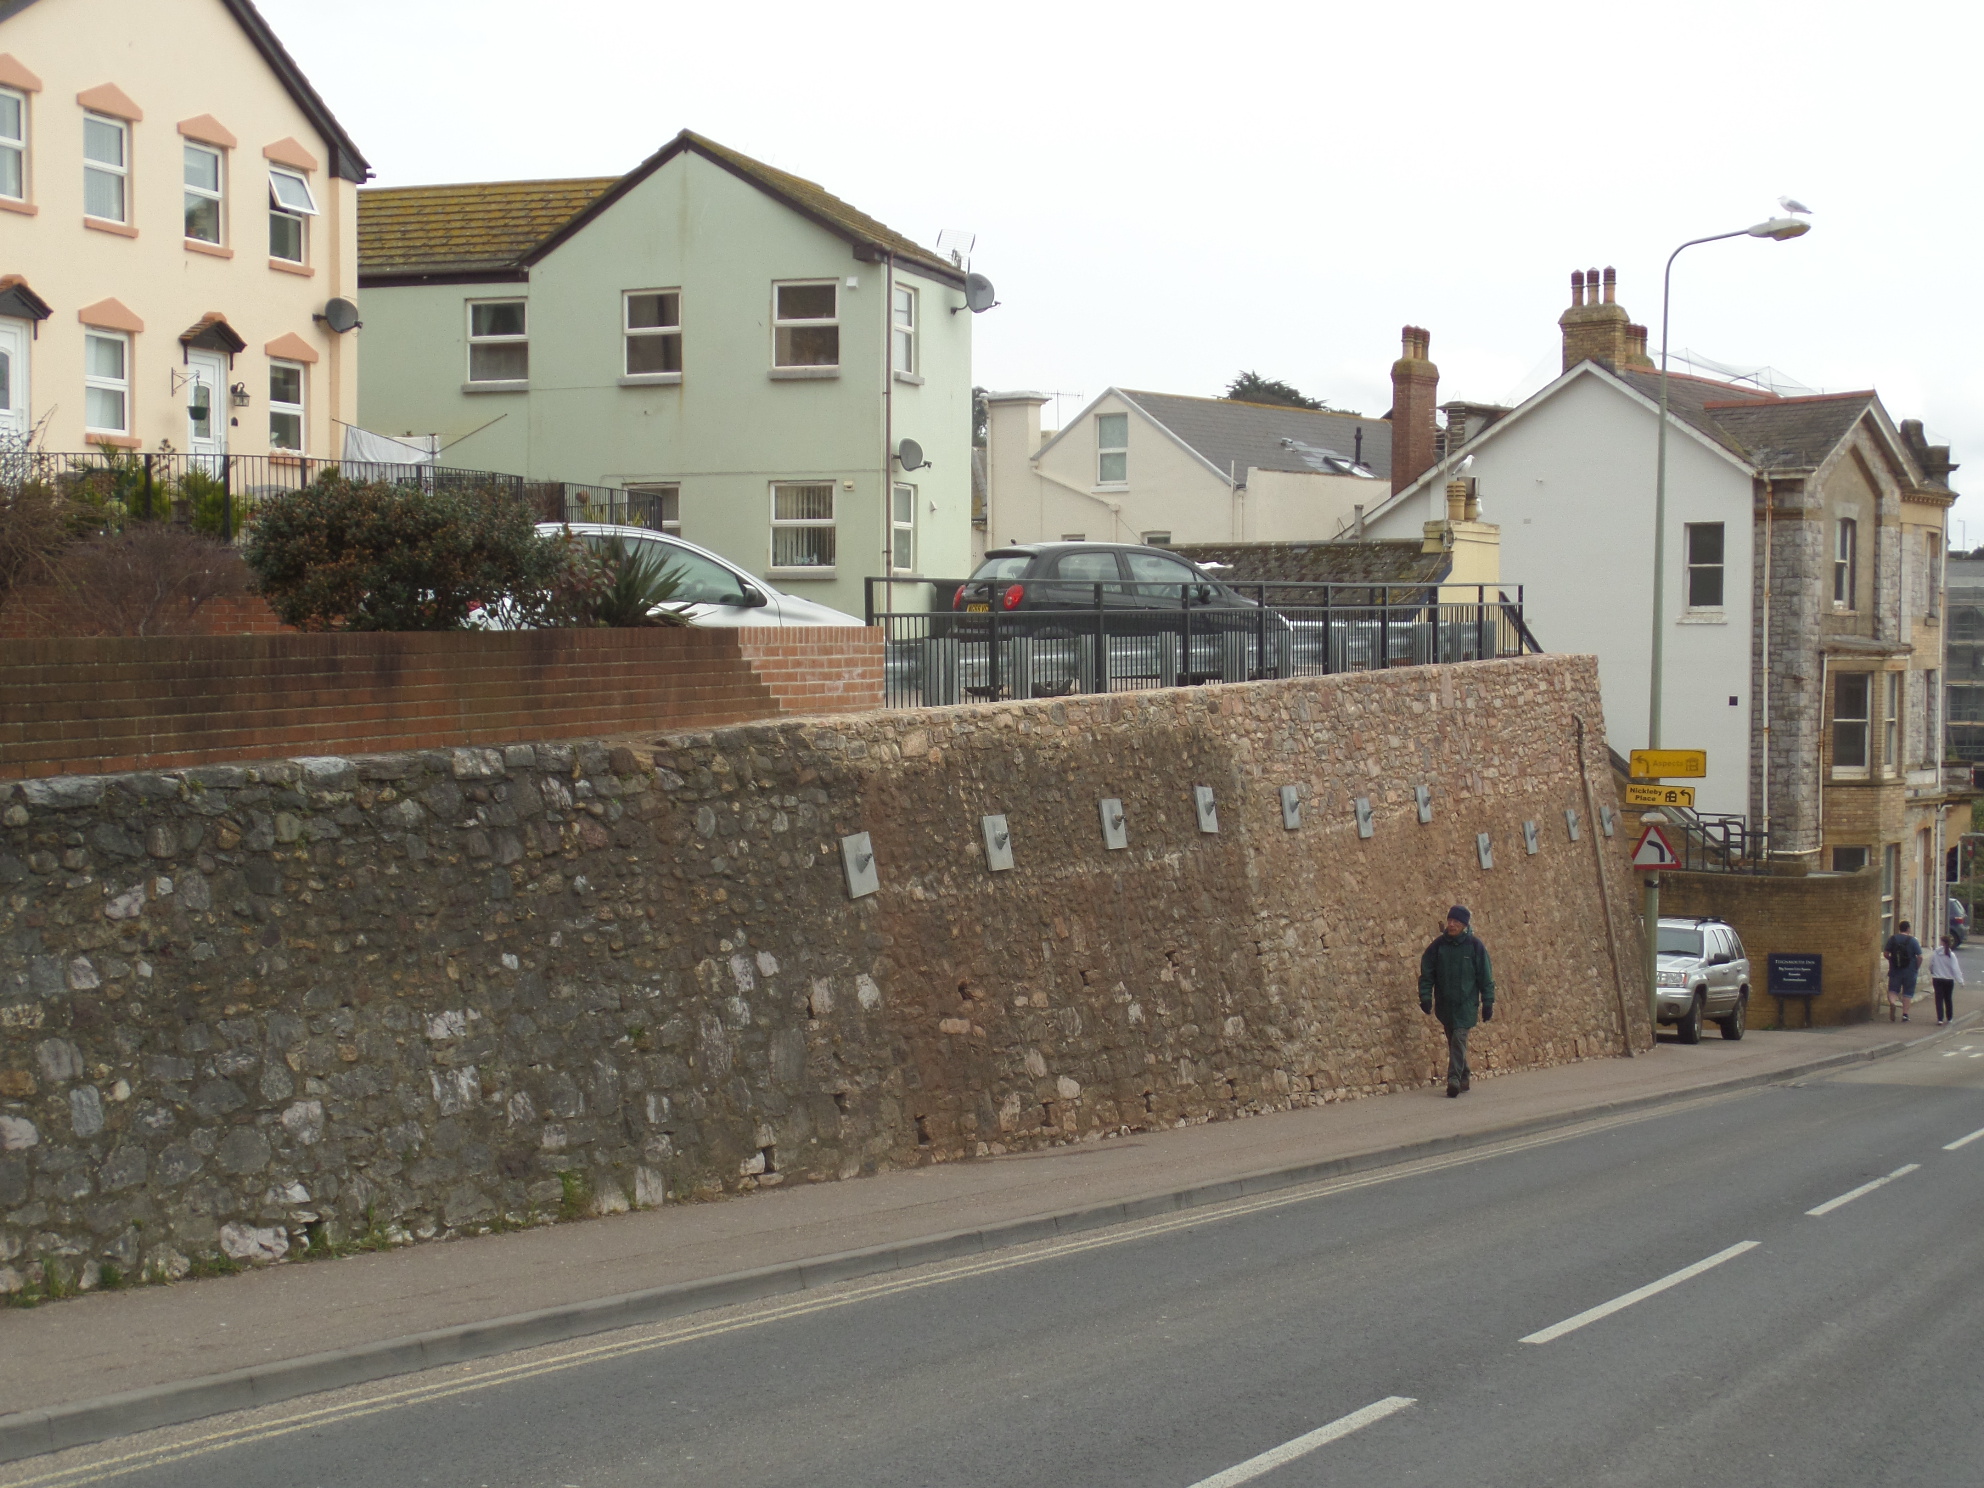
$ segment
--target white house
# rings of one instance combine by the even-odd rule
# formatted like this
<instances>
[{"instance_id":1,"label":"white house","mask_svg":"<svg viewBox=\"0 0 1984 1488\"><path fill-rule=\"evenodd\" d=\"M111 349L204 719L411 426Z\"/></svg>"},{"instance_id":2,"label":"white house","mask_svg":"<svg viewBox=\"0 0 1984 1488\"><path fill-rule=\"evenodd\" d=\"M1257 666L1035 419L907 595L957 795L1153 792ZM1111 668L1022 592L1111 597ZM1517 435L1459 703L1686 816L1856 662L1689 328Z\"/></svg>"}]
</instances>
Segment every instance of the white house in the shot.
<instances>
[{"instance_id":1,"label":"white house","mask_svg":"<svg viewBox=\"0 0 1984 1488\"><path fill-rule=\"evenodd\" d=\"M1819 871L1881 865L1888 916L1937 925L1942 838L1940 681L1943 670L1941 567L1949 505L1947 450L1930 450L1915 423L1896 427L1873 391L1786 398L1760 388L1679 375L1670 378L1661 745L1708 751L1709 776L1698 783L1697 811L1739 817L1768 836L1772 856ZM1621 751L1646 742L1651 674L1653 518L1660 379L1645 355L1645 334L1614 301L1611 270L1574 278L1573 305L1564 315L1564 370L1559 378L1472 439L1447 438L1443 457L1365 517L1369 537L1414 537L1444 506L1444 487L1466 457L1483 518L1500 525L1503 573L1525 583L1528 624L1545 649L1597 655L1610 736Z\"/></svg>"}]
</instances>

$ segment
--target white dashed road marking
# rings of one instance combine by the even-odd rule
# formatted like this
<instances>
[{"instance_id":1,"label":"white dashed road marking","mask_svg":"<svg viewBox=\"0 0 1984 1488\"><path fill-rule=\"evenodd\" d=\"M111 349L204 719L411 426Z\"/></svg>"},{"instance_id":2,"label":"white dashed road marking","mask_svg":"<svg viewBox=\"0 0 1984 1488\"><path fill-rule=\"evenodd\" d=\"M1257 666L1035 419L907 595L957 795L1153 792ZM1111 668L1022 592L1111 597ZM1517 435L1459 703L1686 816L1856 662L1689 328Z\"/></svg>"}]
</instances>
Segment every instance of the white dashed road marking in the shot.
<instances>
[{"instance_id":1,"label":"white dashed road marking","mask_svg":"<svg viewBox=\"0 0 1984 1488\"><path fill-rule=\"evenodd\" d=\"M1524 1343L1545 1344L1695 1277L1758 1246L1760 1241L1744 1241L1660 1279L1521 1339Z\"/></svg>"},{"instance_id":2,"label":"white dashed road marking","mask_svg":"<svg viewBox=\"0 0 1984 1488\"><path fill-rule=\"evenodd\" d=\"M1955 1151L1974 1141L1984 1137L1984 1127L1943 1146L1943 1151Z\"/></svg>"},{"instance_id":3,"label":"white dashed road marking","mask_svg":"<svg viewBox=\"0 0 1984 1488\"><path fill-rule=\"evenodd\" d=\"M1897 1178L1919 1169L1920 1165L1911 1163L1903 1166L1885 1176L1860 1186L1807 1211L1809 1217L1823 1216L1883 1186Z\"/></svg>"},{"instance_id":4,"label":"white dashed road marking","mask_svg":"<svg viewBox=\"0 0 1984 1488\"><path fill-rule=\"evenodd\" d=\"M1194 1484L1190 1488L1234 1488L1414 1404L1414 1398L1393 1396L1385 1398Z\"/></svg>"}]
</instances>

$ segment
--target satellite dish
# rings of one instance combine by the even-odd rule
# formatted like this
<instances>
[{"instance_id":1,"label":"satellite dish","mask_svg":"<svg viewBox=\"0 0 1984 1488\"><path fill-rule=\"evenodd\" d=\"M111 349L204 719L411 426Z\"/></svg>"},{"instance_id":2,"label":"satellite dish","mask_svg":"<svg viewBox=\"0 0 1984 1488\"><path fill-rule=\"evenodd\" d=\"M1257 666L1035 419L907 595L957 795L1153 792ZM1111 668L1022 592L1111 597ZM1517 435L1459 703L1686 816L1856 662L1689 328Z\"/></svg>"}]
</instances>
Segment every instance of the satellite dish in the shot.
<instances>
[{"instance_id":1,"label":"satellite dish","mask_svg":"<svg viewBox=\"0 0 1984 1488\"><path fill-rule=\"evenodd\" d=\"M982 313L997 305L995 289L991 281L982 274L970 273L966 275L964 291L966 303L965 307L975 314Z\"/></svg>"},{"instance_id":2,"label":"satellite dish","mask_svg":"<svg viewBox=\"0 0 1984 1488\"><path fill-rule=\"evenodd\" d=\"M351 300L339 297L328 301L323 311L313 318L327 325L334 333L343 334L361 326L358 308Z\"/></svg>"},{"instance_id":3,"label":"satellite dish","mask_svg":"<svg viewBox=\"0 0 1984 1488\"><path fill-rule=\"evenodd\" d=\"M918 442L909 438L904 438L899 443L897 449L897 459L902 469L906 472L924 468L928 465L922 448Z\"/></svg>"}]
</instances>

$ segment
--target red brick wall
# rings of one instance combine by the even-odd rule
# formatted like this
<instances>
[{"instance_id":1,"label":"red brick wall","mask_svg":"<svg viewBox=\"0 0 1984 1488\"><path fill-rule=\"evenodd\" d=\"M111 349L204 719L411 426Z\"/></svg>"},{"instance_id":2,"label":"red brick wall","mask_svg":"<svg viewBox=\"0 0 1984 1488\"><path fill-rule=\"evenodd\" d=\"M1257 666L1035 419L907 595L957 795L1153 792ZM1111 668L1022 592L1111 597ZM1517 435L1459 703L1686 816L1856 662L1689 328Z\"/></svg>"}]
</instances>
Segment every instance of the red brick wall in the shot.
<instances>
[{"instance_id":1,"label":"red brick wall","mask_svg":"<svg viewBox=\"0 0 1984 1488\"><path fill-rule=\"evenodd\" d=\"M777 716L781 702L741 653L734 630L682 629L416 634L286 634L270 636L45 639L11 643L0 654L0 778L177 767L225 760L497 743L709 726Z\"/></svg>"},{"instance_id":2,"label":"red brick wall","mask_svg":"<svg viewBox=\"0 0 1984 1488\"><path fill-rule=\"evenodd\" d=\"M778 700L781 714L858 712L881 708L884 695L884 648L881 628L826 627L737 629L741 652Z\"/></svg>"}]
</instances>

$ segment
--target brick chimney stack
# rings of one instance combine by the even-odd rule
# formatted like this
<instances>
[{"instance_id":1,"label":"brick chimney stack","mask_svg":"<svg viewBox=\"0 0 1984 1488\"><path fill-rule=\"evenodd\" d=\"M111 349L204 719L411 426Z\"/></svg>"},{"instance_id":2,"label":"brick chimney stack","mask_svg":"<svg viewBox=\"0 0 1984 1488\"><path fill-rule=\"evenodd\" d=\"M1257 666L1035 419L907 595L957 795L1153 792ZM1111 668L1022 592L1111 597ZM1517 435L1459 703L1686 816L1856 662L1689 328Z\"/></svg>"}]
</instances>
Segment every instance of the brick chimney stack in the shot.
<instances>
[{"instance_id":1,"label":"brick chimney stack","mask_svg":"<svg viewBox=\"0 0 1984 1488\"><path fill-rule=\"evenodd\" d=\"M1436 459L1436 418L1438 369L1428 358L1430 333L1425 329L1408 325L1402 328L1403 355L1394 363L1391 374L1393 384L1391 476L1393 492L1402 490L1433 465Z\"/></svg>"},{"instance_id":2,"label":"brick chimney stack","mask_svg":"<svg viewBox=\"0 0 1984 1488\"><path fill-rule=\"evenodd\" d=\"M1594 360L1612 369L1652 369L1646 350L1647 330L1631 322L1627 311L1616 302L1616 269L1607 266L1602 272L1597 268L1572 273L1571 306L1558 318L1563 335L1562 369L1566 371L1586 360Z\"/></svg>"}]
</instances>

